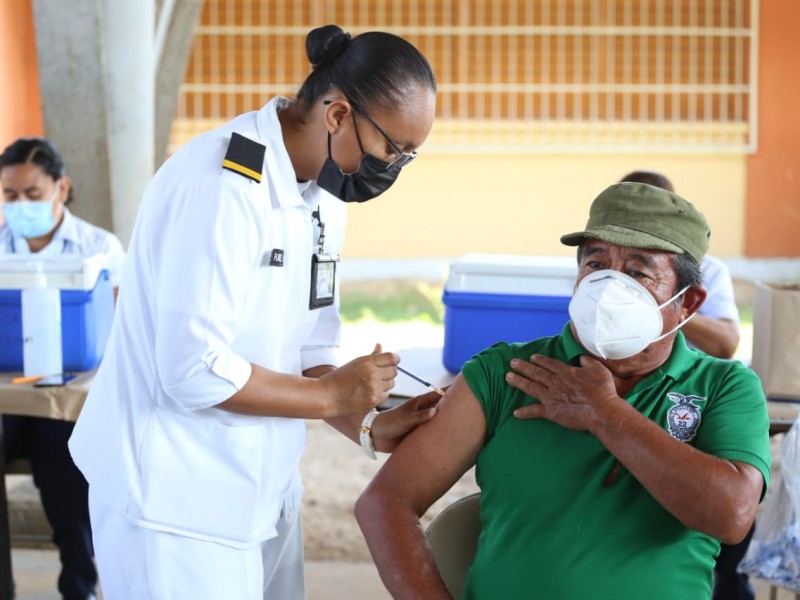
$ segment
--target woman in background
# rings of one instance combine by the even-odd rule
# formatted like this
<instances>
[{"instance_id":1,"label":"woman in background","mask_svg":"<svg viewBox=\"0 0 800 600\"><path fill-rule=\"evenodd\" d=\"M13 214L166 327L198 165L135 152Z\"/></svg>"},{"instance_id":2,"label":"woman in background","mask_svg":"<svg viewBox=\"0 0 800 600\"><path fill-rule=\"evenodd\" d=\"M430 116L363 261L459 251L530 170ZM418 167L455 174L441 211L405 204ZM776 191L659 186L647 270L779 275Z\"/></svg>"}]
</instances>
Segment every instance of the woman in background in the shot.
<instances>
[{"instance_id":1,"label":"woman in background","mask_svg":"<svg viewBox=\"0 0 800 600\"><path fill-rule=\"evenodd\" d=\"M105 254L112 283L117 289L120 266L125 254L121 243L115 235L72 215L66 205L72 201L71 182L65 171L63 160L52 143L42 138L25 138L15 141L0 154L0 179L3 189L3 223L0 227L0 261L3 255L34 255L41 257ZM88 488L86 480L72 461L67 444L75 424L69 421L29 416L3 415L3 443L6 459L28 458L31 463L34 483L40 491L44 511L53 530L53 540L59 549L62 568L58 582L58 590L66 600L94 598L97 581L88 508Z\"/></svg>"}]
</instances>

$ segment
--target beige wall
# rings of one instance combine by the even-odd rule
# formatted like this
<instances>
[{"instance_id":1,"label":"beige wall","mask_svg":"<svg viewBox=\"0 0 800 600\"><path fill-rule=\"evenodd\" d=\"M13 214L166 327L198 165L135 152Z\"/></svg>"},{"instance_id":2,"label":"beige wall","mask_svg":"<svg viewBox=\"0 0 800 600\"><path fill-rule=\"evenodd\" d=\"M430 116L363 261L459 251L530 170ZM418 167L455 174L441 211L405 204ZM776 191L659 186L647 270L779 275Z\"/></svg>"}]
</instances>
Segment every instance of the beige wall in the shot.
<instances>
[{"instance_id":1,"label":"beige wall","mask_svg":"<svg viewBox=\"0 0 800 600\"><path fill-rule=\"evenodd\" d=\"M574 251L558 242L560 234L583 229L592 199L608 185L635 168L659 169L672 180L679 194L696 204L706 215L712 227L711 253L721 257L739 257L743 255L745 196L745 156L677 155L593 155L579 156L519 155L426 155L423 147L419 158L405 170L394 187L376 200L349 208L348 232L343 255L352 258L407 258L460 256L469 252L572 256Z\"/></svg>"}]
</instances>

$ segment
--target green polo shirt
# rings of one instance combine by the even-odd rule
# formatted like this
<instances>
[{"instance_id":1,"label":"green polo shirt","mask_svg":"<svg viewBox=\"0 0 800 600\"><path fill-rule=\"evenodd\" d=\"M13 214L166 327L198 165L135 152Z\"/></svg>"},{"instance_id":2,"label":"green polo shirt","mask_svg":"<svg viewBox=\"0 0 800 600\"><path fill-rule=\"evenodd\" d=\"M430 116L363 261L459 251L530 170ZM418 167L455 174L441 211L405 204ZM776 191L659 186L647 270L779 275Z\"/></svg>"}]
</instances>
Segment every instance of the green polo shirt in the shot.
<instances>
[{"instance_id":1,"label":"green polo shirt","mask_svg":"<svg viewBox=\"0 0 800 600\"><path fill-rule=\"evenodd\" d=\"M486 418L486 439L477 461L477 481L481 491L481 531L477 553L467 581L463 599L620 600L708 600L711 596L713 567L720 543L714 538L685 527L667 511L623 468L612 485L604 488L602 483L617 461L592 434L572 431L546 420L518 420L511 414L515 409L536 401L505 383L504 377L513 356L525 360L538 353L578 367L580 355L587 353L574 338L567 323L561 335L522 344L499 343L466 362L461 372L482 405ZM770 464L769 423L763 391L758 377L741 362L720 360L688 348L680 331L667 362L632 388L626 399L633 407L685 443L721 458L745 462L759 469L768 484Z\"/></svg>"}]
</instances>

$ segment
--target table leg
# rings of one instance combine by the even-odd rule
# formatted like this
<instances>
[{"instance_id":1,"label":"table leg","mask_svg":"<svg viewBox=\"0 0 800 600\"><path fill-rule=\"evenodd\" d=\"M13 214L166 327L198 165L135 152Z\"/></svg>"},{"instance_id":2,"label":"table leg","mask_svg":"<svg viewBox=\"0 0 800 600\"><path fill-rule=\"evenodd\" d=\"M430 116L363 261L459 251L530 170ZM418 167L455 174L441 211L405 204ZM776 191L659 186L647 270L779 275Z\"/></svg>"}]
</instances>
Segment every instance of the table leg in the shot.
<instances>
[{"instance_id":1,"label":"table leg","mask_svg":"<svg viewBox=\"0 0 800 600\"><path fill-rule=\"evenodd\" d=\"M3 447L2 416L0 414L0 476L2 476L2 485L0 485L0 600L13 600L14 596L14 588L11 558L10 537L7 497L5 481L5 457Z\"/></svg>"}]
</instances>

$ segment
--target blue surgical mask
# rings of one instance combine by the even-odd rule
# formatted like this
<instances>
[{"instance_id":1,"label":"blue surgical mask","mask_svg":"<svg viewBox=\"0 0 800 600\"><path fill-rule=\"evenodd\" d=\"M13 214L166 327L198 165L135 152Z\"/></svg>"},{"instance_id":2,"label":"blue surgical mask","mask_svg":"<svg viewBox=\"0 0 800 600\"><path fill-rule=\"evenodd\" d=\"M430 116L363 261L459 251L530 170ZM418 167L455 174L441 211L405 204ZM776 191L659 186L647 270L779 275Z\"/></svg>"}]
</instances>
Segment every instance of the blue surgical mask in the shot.
<instances>
[{"instance_id":1,"label":"blue surgical mask","mask_svg":"<svg viewBox=\"0 0 800 600\"><path fill-rule=\"evenodd\" d=\"M5 222L14 234L26 238L37 238L48 234L56 226L53 214L53 198L46 200L19 200L3 203L3 216Z\"/></svg>"}]
</instances>

